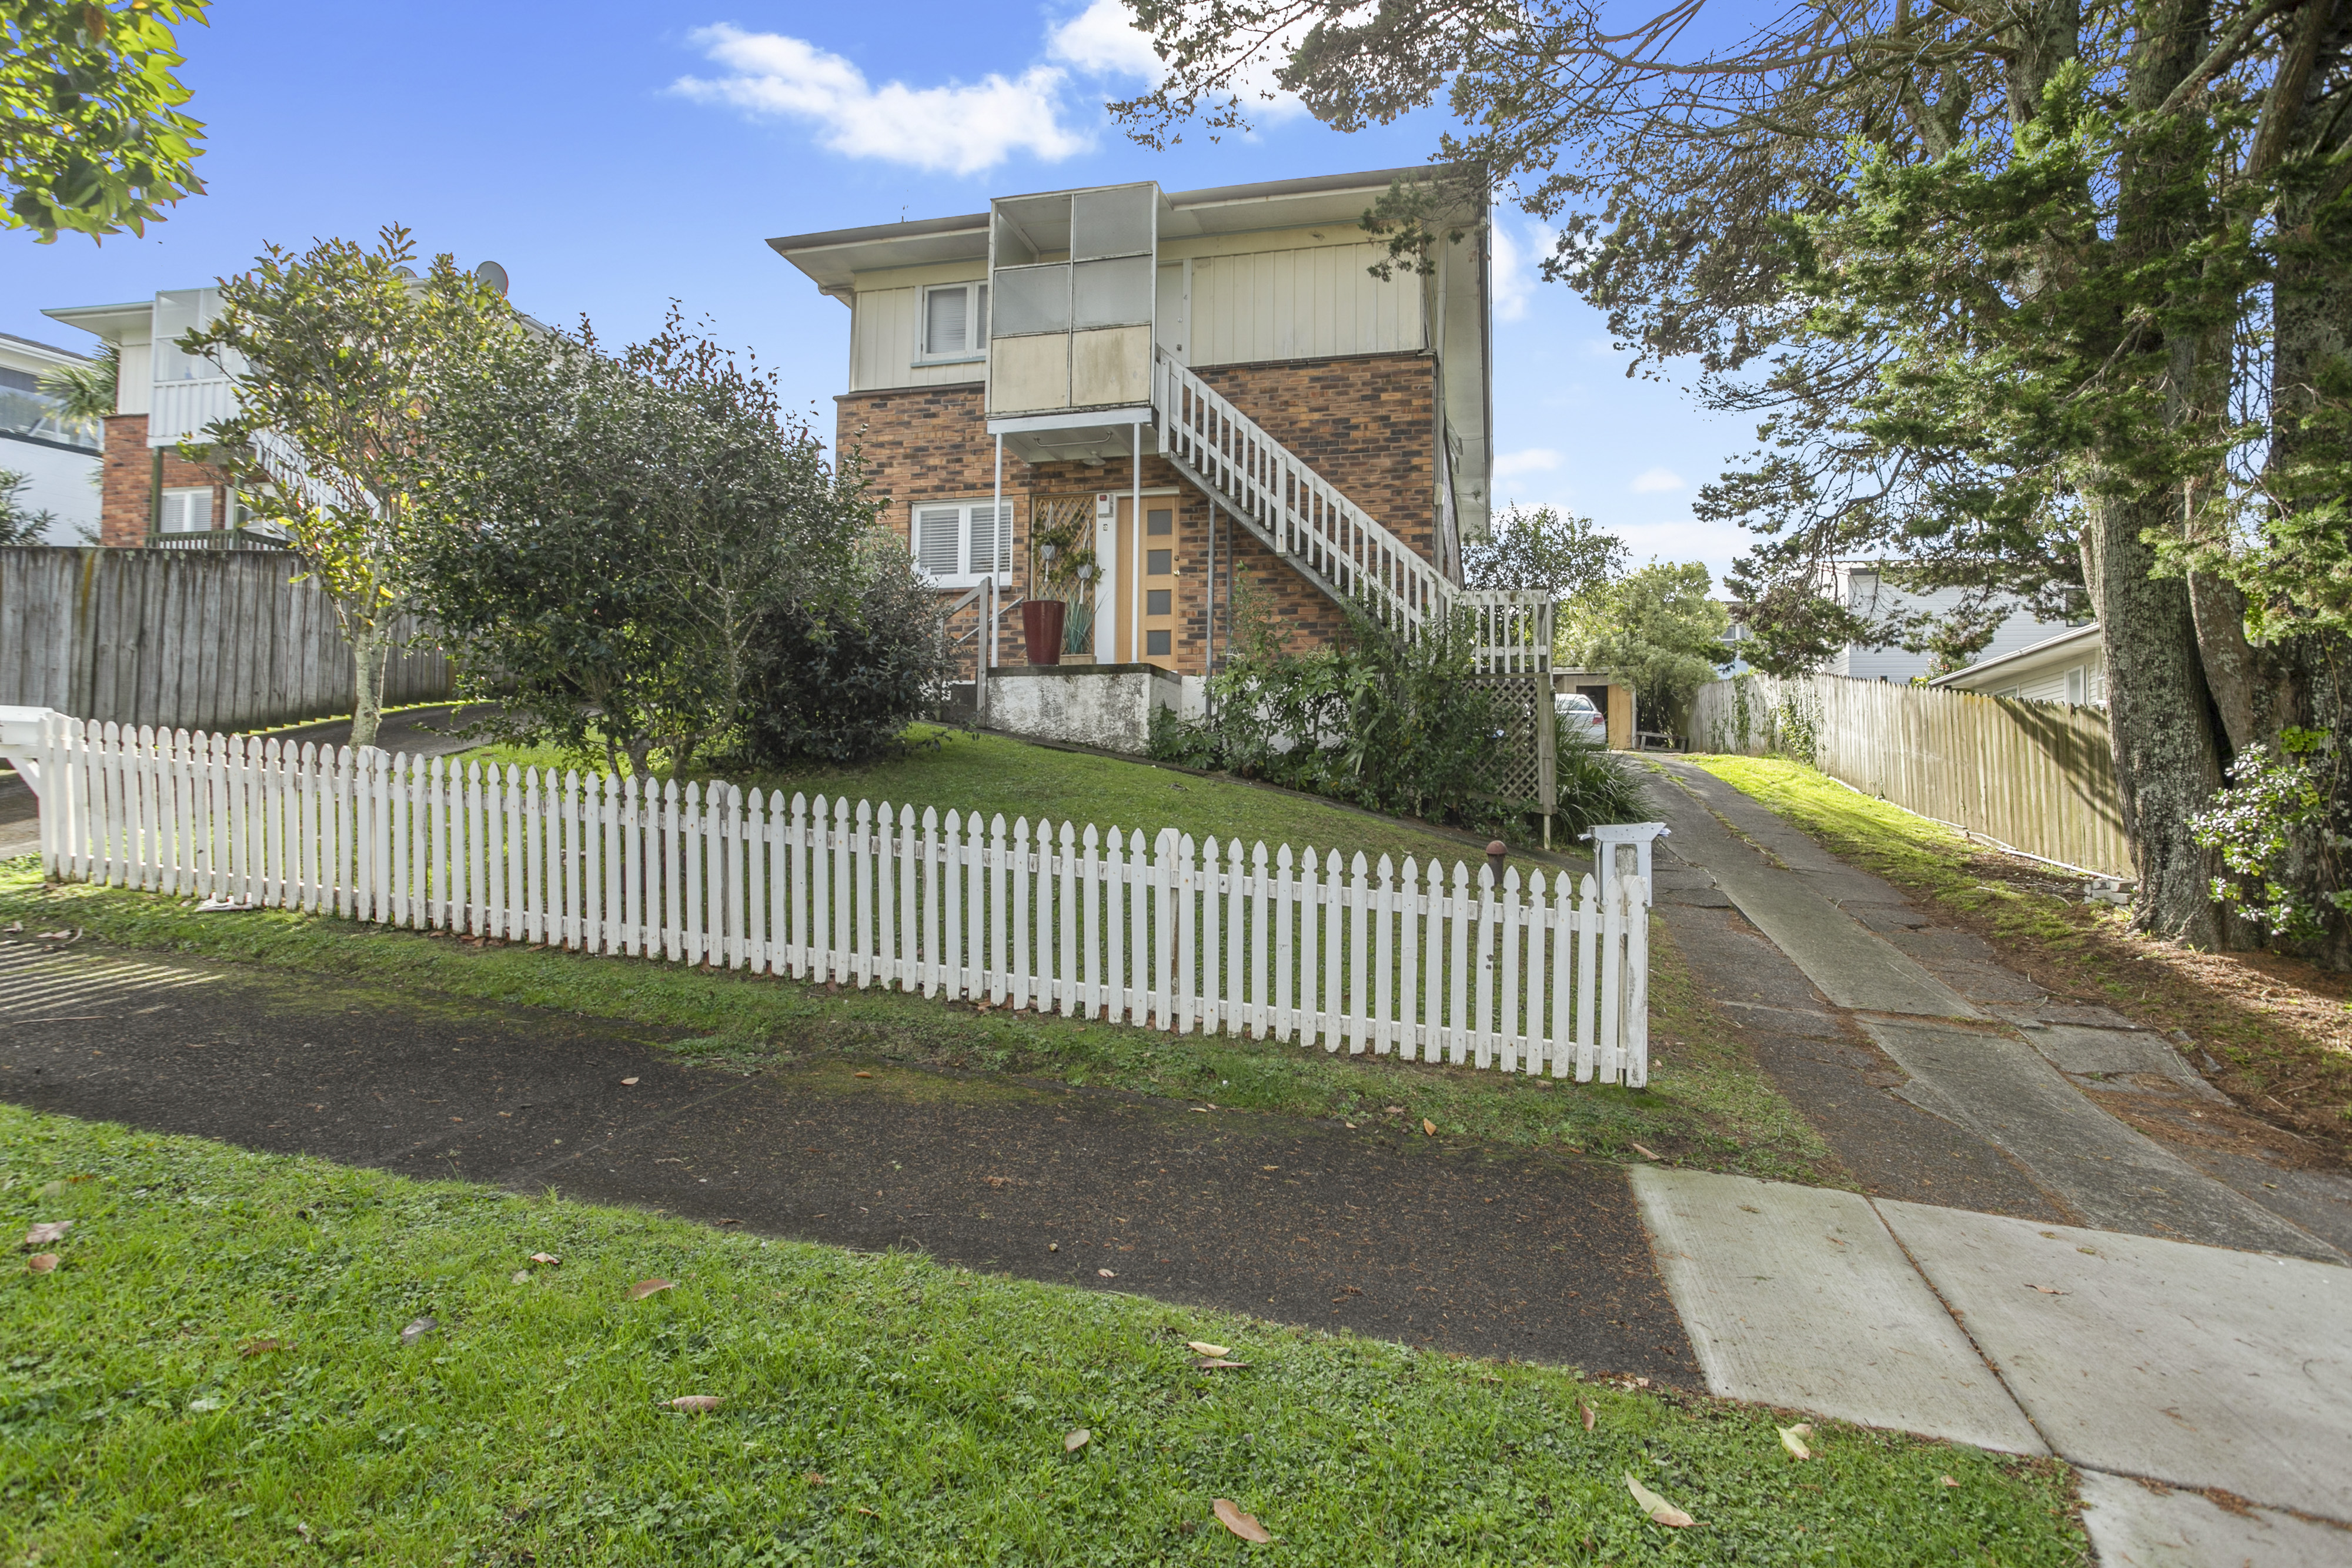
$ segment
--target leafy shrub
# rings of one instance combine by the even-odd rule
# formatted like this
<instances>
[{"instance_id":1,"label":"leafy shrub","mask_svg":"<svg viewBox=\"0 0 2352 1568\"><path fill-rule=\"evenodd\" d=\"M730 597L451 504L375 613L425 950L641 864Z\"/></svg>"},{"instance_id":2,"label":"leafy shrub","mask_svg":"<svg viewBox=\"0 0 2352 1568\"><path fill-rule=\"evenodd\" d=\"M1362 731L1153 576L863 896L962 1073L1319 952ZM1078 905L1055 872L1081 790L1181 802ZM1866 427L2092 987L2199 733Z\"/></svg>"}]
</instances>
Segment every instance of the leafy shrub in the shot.
<instances>
[{"instance_id":1,"label":"leafy shrub","mask_svg":"<svg viewBox=\"0 0 2352 1568\"><path fill-rule=\"evenodd\" d=\"M1149 753L1158 759L1276 783L1377 810L1498 832L1533 806L1496 792L1507 757L1509 716L1501 694L1477 678L1471 622L1463 615L1432 624L1412 643L1394 636L1356 605L1348 607L1348 631L1340 643L1292 656L1262 619L1252 628L1251 595L1236 591L1235 617L1243 654L1209 683L1210 716L1195 724L1163 711L1154 716Z\"/></svg>"},{"instance_id":2,"label":"leafy shrub","mask_svg":"<svg viewBox=\"0 0 2352 1568\"><path fill-rule=\"evenodd\" d=\"M1559 727L1556 744L1556 834L1564 833L1569 841L1596 824L1638 821L1649 818L1639 786L1622 757L1563 725Z\"/></svg>"},{"instance_id":3,"label":"leafy shrub","mask_svg":"<svg viewBox=\"0 0 2352 1568\"><path fill-rule=\"evenodd\" d=\"M2317 904L2300 895L2294 883L2314 880L2290 870L2299 860L2316 864L2321 901L2335 910L2352 910L2352 891L2329 885L2339 880L2338 856L2352 841L2331 831L2329 807L2339 757L2331 733L2288 727L2282 734L2278 754L2259 741L2242 750L2229 769L2230 783L2214 796L2214 805L2190 821L2197 843L2219 851L2229 875L2211 879L2210 895L2263 929L2292 940L2313 940L2325 934L2326 915Z\"/></svg>"},{"instance_id":4,"label":"leafy shrub","mask_svg":"<svg viewBox=\"0 0 2352 1568\"><path fill-rule=\"evenodd\" d=\"M773 607L754 633L740 745L749 760L766 766L807 761L854 765L892 749L908 723L937 707L951 670L939 595L917 575L906 547L888 536L876 536L862 549L860 563L866 578L851 615L824 615L818 605L789 601Z\"/></svg>"}]
</instances>

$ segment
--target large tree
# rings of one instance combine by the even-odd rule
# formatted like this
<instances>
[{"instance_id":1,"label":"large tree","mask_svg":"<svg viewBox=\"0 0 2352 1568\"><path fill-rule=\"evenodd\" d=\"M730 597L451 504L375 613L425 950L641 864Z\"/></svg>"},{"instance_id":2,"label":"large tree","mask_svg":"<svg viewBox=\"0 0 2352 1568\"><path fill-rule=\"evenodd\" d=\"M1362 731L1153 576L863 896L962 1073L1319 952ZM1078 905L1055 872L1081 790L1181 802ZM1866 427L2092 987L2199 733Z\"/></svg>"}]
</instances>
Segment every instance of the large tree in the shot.
<instances>
[{"instance_id":1,"label":"large tree","mask_svg":"<svg viewBox=\"0 0 2352 1568\"><path fill-rule=\"evenodd\" d=\"M204 127L178 109L191 95L173 73L181 63L173 25L205 22L207 0L0 0L0 186L8 192L0 226L33 229L46 244L66 230L99 236L125 228L138 234L168 205L204 188L193 171Z\"/></svg>"},{"instance_id":2,"label":"large tree","mask_svg":"<svg viewBox=\"0 0 2352 1568\"><path fill-rule=\"evenodd\" d=\"M872 573L861 569L859 547L877 514L857 465L829 465L814 433L782 409L772 381L671 317L659 335L614 355L604 351L591 333L507 336L438 378L419 419L426 475L406 513L405 561L417 600L456 647L467 691L500 704L497 728L579 749L600 745L614 770L643 775L656 750L680 769L710 743L735 736L772 679L779 618L805 643L830 643L858 618Z\"/></svg>"},{"instance_id":3,"label":"large tree","mask_svg":"<svg viewBox=\"0 0 2352 1568\"><path fill-rule=\"evenodd\" d=\"M311 576L328 594L354 660L356 696L352 745L373 746L379 722L385 666L402 617L414 608L403 554L420 492L437 457L425 429L435 385L526 327L503 298L442 254L420 278L410 266L417 252L406 229L387 226L373 249L342 239L321 240L299 256L271 246L248 273L221 282L219 315L179 341L183 350L214 360L236 383L237 408L205 432L202 455L239 482L257 516L283 526Z\"/></svg>"},{"instance_id":4,"label":"large tree","mask_svg":"<svg viewBox=\"0 0 2352 1568\"><path fill-rule=\"evenodd\" d=\"M1460 127L1441 146L1466 179L1507 183L1563 235L1548 267L1606 309L1639 374L1687 365L1710 402L1761 418L1757 460L1708 490L1707 505L1765 536L1740 575L1760 633L1790 659L1854 630L1815 590L1830 559L1890 557L1912 585L1968 588L1976 622L1946 631L1963 651L2001 592L2054 608L2088 600L2104 627L2118 774L2142 872L2142 926L2210 944L2246 939L2210 895L2219 864L2192 830L2236 755L2311 729L2345 735L2347 410L2352 410L2352 0L1894 0L1793 8L1759 27L1726 27L1697 0L1625 23L1580 4L1398 0L1367 10L1334 0L1130 0L1170 68L1160 89L1119 107L1137 134L1160 140L1195 116L1224 128L1248 117L1234 89L1262 61L1327 122L1354 129L1444 99ZM2325 810L2294 829L2273 868L2322 907L2343 883L2335 851L2352 806L2342 745L2325 750ZM1367 218L1407 266L1454 236L1429 220L1444 193L1401 189ZM2341 910L2315 941L2331 961L2352 959Z\"/></svg>"}]
</instances>

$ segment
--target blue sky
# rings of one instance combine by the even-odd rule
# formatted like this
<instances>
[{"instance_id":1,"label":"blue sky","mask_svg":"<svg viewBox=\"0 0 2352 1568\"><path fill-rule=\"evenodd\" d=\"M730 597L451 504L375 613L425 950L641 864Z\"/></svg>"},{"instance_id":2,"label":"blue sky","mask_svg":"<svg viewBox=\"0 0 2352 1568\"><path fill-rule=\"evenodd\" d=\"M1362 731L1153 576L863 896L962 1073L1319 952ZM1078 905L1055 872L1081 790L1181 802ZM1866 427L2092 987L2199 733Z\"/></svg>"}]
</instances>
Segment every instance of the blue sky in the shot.
<instances>
[{"instance_id":1,"label":"blue sky","mask_svg":"<svg viewBox=\"0 0 2352 1568\"><path fill-rule=\"evenodd\" d=\"M1150 58L1113 0L1061 0L1049 5L768 5L689 0L684 5L289 3L222 0L213 26L184 34L193 112L211 128L201 171L210 188L146 235L38 246L19 232L0 233L0 330L79 348L41 308L131 299L241 270L266 240L298 247L319 235L368 235L389 220L409 225L425 249L503 263L522 308L558 324L587 313L608 341L628 340L656 326L672 297L772 367L826 431L845 373L848 315L763 246L768 235L979 210L991 194L1145 177L1173 189L1407 164L1428 157L1441 125L1433 115L1350 137L1276 104L1252 136L1150 152L1122 137L1100 106L1139 87ZM1695 488L1753 438L1741 423L1702 414L1675 386L1627 381L1596 314L1531 270L1547 241L1524 215L1508 214L1496 327L1498 499L1552 503L1591 515L1646 557L1705 560L1718 576L1743 544L1737 530L1701 528L1688 515Z\"/></svg>"}]
</instances>

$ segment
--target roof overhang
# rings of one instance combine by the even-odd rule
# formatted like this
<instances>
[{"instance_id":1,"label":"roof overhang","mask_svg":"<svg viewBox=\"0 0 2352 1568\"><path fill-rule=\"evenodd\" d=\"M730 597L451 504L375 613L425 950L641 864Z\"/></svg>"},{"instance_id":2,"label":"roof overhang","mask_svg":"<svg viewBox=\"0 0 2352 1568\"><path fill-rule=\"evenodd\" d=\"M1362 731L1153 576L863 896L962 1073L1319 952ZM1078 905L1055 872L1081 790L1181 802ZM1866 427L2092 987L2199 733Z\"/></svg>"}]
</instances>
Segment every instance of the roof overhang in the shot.
<instances>
[{"instance_id":1,"label":"roof overhang","mask_svg":"<svg viewBox=\"0 0 2352 1568\"><path fill-rule=\"evenodd\" d=\"M1166 194L1160 231L1161 240L1275 229L1355 224L1376 200L1398 182L1429 183L1452 172L1452 165L1397 168L1200 189ZM987 258L989 215L982 213L770 238L766 244L810 277L824 293L847 298L858 272ZM1469 221L1483 215L1483 205L1459 214Z\"/></svg>"},{"instance_id":2,"label":"roof overhang","mask_svg":"<svg viewBox=\"0 0 2352 1568\"><path fill-rule=\"evenodd\" d=\"M110 342L121 342L122 331L132 327L151 327L154 306L152 298L115 304L45 308L42 314L63 324L79 328Z\"/></svg>"},{"instance_id":3,"label":"roof overhang","mask_svg":"<svg viewBox=\"0 0 2352 1568\"><path fill-rule=\"evenodd\" d=\"M1978 678L2067 650L2072 644L2099 642L2101 626L2095 621L2084 627L2071 629L1998 657L1969 665L1927 682L1930 686L1956 686L1965 681L1972 685Z\"/></svg>"}]
</instances>

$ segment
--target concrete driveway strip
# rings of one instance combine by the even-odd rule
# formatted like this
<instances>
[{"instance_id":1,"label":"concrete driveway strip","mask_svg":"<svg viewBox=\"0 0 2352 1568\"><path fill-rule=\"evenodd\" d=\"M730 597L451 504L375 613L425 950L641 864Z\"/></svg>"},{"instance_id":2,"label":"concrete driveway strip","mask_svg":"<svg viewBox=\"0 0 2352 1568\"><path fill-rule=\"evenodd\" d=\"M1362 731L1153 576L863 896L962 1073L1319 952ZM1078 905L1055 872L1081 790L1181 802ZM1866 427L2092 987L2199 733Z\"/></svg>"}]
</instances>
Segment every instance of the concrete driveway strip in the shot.
<instances>
[{"instance_id":1,"label":"concrete driveway strip","mask_svg":"<svg viewBox=\"0 0 2352 1568\"><path fill-rule=\"evenodd\" d=\"M1735 836L1676 769L1647 794L1674 831L1666 845L1672 859L1705 869L1740 912L1793 962L1830 1001L1840 1008L1931 1017L1976 1018L1979 1010L1879 935L1863 925L1790 872L1769 865L1755 847Z\"/></svg>"},{"instance_id":2,"label":"concrete driveway strip","mask_svg":"<svg viewBox=\"0 0 2352 1568\"><path fill-rule=\"evenodd\" d=\"M2352 1269L1885 1200L1878 1210L2057 1452L2074 1464L2186 1487L2224 1490L2248 1500L2352 1523Z\"/></svg>"},{"instance_id":3,"label":"concrete driveway strip","mask_svg":"<svg viewBox=\"0 0 2352 1568\"><path fill-rule=\"evenodd\" d=\"M1913 1079L1897 1092L2014 1155L2075 1215L2098 1228L2340 1260L2333 1248L2189 1166L2089 1101L2032 1047L2007 1033L1929 1021L1864 1019L1862 1027Z\"/></svg>"},{"instance_id":4,"label":"concrete driveway strip","mask_svg":"<svg viewBox=\"0 0 2352 1568\"><path fill-rule=\"evenodd\" d=\"M1631 1178L1669 1291L1682 1318L1707 1388L1716 1395L1817 1413L1869 1426L1923 1433L2001 1451L2042 1455L2047 1448L1863 1197L1855 1194L1652 1166L1635 1166Z\"/></svg>"},{"instance_id":5,"label":"concrete driveway strip","mask_svg":"<svg viewBox=\"0 0 2352 1568\"><path fill-rule=\"evenodd\" d=\"M1793 960L1832 1003L1844 1009L1928 1017L1978 1018L1979 1011L1878 934L1871 931L1792 875L1758 863L1750 867L1728 859L1726 863L1709 865L1721 888L1745 915Z\"/></svg>"},{"instance_id":6,"label":"concrete driveway strip","mask_svg":"<svg viewBox=\"0 0 2352 1568\"><path fill-rule=\"evenodd\" d=\"M2083 1521L2102 1568L2346 1568L2352 1563L2352 1531L2264 1509L2226 1510L2197 1492L2148 1486L2132 1479L2077 1469Z\"/></svg>"}]
</instances>

